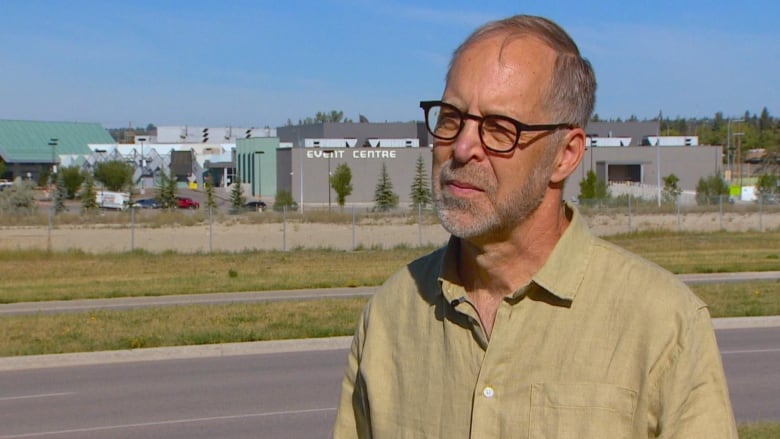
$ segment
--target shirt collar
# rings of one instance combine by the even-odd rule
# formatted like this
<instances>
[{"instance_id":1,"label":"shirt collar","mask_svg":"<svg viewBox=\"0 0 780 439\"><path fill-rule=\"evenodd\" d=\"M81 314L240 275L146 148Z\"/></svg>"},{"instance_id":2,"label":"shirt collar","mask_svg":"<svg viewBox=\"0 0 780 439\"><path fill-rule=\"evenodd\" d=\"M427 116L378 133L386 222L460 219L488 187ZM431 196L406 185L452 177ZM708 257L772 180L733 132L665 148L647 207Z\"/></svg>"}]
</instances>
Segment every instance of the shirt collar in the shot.
<instances>
[{"instance_id":1,"label":"shirt collar","mask_svg":"<svg viewBox=\"0 0 780 439\"><path fill-rule=\"evenodd\" d=\"M567 215L571 215L571 221L552 251L545 263L531 280L546 291L560 299L571 302L574 298L584 276L592 251L592 236L578 210L567 202L565 206ZM460 242L459 238L451 236L447 245L441 264L439 279L443 294L448 301L456 300L465 294L457 267ZM523 287L511 296L518 297L527 289Z\"/></svg>"},{"instance_id":2,"label":"shirt collar","mask_svg":"<svg viewBox=\"0 0 780 439\"><path fill-rule=\"evenodd\" d=\"M559 298L570 301L574 300L577 291L584 277L593 249L593 237L578 210L567 203L565 207L566 213L571 215L571 221L541 269L533 277L533 281L545 290Z\"/></svg>"}]
</instances>

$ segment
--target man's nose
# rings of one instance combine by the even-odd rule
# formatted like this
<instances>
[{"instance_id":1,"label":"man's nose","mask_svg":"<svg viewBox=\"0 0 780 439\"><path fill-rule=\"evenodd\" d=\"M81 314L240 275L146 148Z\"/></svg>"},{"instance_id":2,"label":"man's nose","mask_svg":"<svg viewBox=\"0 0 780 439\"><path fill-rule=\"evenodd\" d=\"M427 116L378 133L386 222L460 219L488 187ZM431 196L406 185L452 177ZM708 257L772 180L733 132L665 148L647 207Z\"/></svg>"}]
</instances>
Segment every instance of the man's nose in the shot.
<instances>
[{"instance_id":1,"label":"man's nose","mask_svg":"<svg viewBox=\"0 0 780 439\"><path fill-rule=\"evenodd\" d=\"M479 133L479 122L471 119L467 119L464 124L463 128L454 142L453 147L453 156L458 161L464 163L474 159L480 160L485 157L485 153Z\"/></svg>"}]
</instances>

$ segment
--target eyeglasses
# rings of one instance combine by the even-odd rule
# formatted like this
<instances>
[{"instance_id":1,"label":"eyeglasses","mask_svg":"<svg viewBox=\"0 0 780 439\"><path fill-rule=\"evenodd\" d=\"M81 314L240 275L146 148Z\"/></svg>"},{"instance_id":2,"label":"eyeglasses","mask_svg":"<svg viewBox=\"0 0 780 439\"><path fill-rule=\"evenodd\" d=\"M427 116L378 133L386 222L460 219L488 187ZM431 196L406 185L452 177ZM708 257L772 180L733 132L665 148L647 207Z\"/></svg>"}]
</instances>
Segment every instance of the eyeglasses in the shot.
<instances>
[{"instance_id":1,"label":"eyeglasses","mask_svg":"<svg viewBox=\"0 0 780 439\"><path fill-rule=\"evenodd\" d=\"M480 139L485 148L496 153L508 153L517 145L523 131L549 131L564 128L573 129L577 125L564 123L554 124L530 125L525 124L507 116L499 115L491 115L479 116L463 112L453 105L442 101L420 101L420 107L424 110L427 130L437 139L446 140L455 140L465 126L466 120L470 119L478 122Z\"/></svg>"}]
</instances>

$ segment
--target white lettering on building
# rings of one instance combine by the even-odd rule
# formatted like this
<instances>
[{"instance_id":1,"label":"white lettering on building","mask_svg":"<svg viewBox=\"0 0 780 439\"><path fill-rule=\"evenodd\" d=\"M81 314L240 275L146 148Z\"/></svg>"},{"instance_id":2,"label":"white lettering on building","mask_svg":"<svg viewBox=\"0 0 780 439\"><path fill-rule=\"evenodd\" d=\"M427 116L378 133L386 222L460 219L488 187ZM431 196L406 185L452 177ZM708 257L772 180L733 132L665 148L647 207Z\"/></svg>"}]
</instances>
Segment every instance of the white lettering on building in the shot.
<instances>
[{"instance_id":1,"label":"white lettering on building","mask_svg":"<svg viewBox=\"0 0 780 439\"><path fill-rule=\"evenodd\" d=\"M327 150L316 149L312 150L306 150L306 157L311 159L312 158L343 158L344 152L343 150Z\"/></svg>"},{"instance_id":2,"label":"white lettering on building","mask_svg":"<svg viewBox=\"0 0 780 439\"><path fill-rule=\"evenodd\" d=\"M396 151L390 150L374 150L370 149L366 150L352 150L352 157L356 159L372 159L376 158L381 159L396 159Z\"/></svg>"},{"instance_id":3,"label":"white lettering on building","mask_svg":"<svg viewBox=\"0 0 780 439\"><path fill-rule=\"evenodd\" d=\"M352 151L352 159L396 159L397 155L395 150L365 149L356 149ZM344 159L344 150L331 150L311 149L306 151L306 159L326 159L328 158L339 159Z\"/></svg>"}]
</instances>

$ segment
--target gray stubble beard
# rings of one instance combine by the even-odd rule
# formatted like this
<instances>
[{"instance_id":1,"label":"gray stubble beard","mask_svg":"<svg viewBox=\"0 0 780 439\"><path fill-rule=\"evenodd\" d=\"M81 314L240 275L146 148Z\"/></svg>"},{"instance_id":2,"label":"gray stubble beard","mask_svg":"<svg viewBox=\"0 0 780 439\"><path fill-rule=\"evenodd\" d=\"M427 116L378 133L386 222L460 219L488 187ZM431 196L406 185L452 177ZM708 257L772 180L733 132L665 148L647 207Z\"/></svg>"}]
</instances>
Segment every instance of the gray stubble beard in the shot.
<instances>
[{"instance_id":1,"label":"gray stubble beard","mask_svg":"<svg viewBox=\"0 0 780 439\"><path fill-rule=\"evenodd\" d=\"M497 188L495 182L489 181L480 174L472 171L454 171L445 162L439 173L439 182L432 181L434 192L434 202L441 224L448 232L457 237L466 239L486 236L510 231L530 217L539 207L544 197L552 172L550 160L545 157L520 184L519 188L515 188L509 198L505 201L496 200ZM471 183L475 183L486 192L490 209L483 208L477 203L448 195L442 191L444 177L456 176L466 178Z\"/></svg>"}]
</instances>

